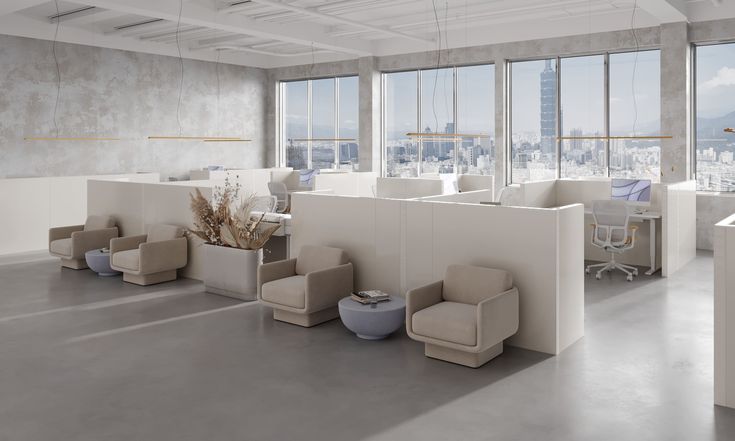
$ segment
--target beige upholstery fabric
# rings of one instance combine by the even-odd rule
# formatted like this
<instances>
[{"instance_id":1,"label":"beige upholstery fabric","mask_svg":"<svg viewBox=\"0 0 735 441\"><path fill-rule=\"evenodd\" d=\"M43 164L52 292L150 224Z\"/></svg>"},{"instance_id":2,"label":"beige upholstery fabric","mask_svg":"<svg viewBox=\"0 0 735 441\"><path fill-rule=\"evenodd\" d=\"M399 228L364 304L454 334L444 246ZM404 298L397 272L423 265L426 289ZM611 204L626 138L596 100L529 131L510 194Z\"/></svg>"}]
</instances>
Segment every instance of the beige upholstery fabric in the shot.
<instances>
[{"instance_id":1,"label":"beige upholstery fabric","mask_svg":"<svg viewBox=\"0 0 735 441\"><path fill-rule=\"evenodd\" d=\"M349 262L347 254L344 250L337 248L320 246L306 245L301 248L296 262L295 271L297 275L305 275L309 273L345 264Z\"/></svg>"},{"instance_id":2,"label":"beige upholstery fabric","mask_svg":"<svg viewBox=\"0 0 735 441\"><path fill-rule=\"evenodd\" d=\"M140 264L140 254L138 249L133 249L114 253L112 262L115 266L131 270L138 271Z\"/></svg>"},{"instance_id":3,"label":"beige upholstery fabric","mask_svg":"<svg viewBox=\"0 0 735 441\"><path fill-rule=\"evenodd\" d=\"M305 308L305 291L306 289L305 276L299 275L288 277L272 281L264 284L261 290L261 296L263 300L285 306L302 309Z\"/></svg>"},{"instance_id":4,"label":"beige upholstery fabric","mask_svg":"<svg viewBox=\"0 0 735 441\"><path fill-rule=\"evenodd\" d=\"M71 256L72 252L72 238L66 238L64 239L60 239L50 242L49 246L49 250L53 253L60 255L67 256Z\"/></svg>"},{"instance_id":5,"label":"beige upholstery fabric","mask_svg":"<svg viewBox=\"0 0 735 441\"><path fill-rule=\"evenodd\" d=\"M111 216L93 215L88 216L84 225L84 231L88 231L108 228L115 227L115 222Z\"/></svg>"},{"instance_id":6,"label":"beige upholstery fabric","mask_svg":"<svg viewBox=\"0 0 735 441\"><path fill-rule=\"evenodd\" d=\"M448 301L476 305L481 301L495 294L509 290L513 285L512 275L509 272L501 270L481 267L462 265L451 265L447 268L444 281L443 292L443 300Z\"/></svg>"},{"instance_id":7,"label":"beige upholstery fabric","mask_svg":"<svg viewBox=\"0 0 735 441\"><path fill-rule=\"evenodd\" d=\"M155 242L175 239L183 236L184 232L183 228L174 225L160 224L155 224L150 227L150 229L148 233L146 242Z\"/></svg>"},{"instance_id":8,"label":"beige upholstery fabric","mask_svg":"<svg viewBox=\"0 0 735 441\"><path fill-rule=\"evenodd\" d=\"M477 306L445 301L421 310L413 314L412 327L414 333L427 337L473 347L477 342L477 326L476 322Z\"/></svg>"}]
</instances>

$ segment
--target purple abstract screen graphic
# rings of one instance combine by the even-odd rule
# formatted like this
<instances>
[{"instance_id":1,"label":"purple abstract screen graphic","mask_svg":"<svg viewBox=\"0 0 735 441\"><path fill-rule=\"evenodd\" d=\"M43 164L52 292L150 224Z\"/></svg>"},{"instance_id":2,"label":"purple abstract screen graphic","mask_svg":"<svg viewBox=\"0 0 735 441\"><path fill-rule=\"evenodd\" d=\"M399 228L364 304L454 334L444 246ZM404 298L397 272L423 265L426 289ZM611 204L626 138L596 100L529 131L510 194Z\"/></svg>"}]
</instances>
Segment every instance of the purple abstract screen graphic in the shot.
<instances>
[{"instance_id":1,"label":"purple abstract screen graphic","mask_svg":"<svg viewBox=\"0 0 735 441\"><path fill-rule=\"evenodd\" d=\"M613 179L611 183L611 199L638 202L650 202L651 198L651 180L623 179Z\"/></svg>"}]
</instances>

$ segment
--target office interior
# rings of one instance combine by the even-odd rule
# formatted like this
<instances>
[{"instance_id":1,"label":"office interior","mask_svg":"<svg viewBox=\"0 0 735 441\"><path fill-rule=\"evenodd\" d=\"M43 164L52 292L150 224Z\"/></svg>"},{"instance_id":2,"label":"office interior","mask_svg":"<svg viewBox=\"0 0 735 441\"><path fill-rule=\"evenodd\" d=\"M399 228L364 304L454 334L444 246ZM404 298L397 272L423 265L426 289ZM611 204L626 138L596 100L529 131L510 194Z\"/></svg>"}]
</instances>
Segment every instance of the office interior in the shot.
<instances>
[{"instance_id":1,"label":"office interior","mask_svg":"<svg viewBox=\"0 0 735 441\"><path fill-rule=\"evenodd\" d=\"M735 440L735 65L735 2L720 0L451 1L447 0L11 0L0 2L0 385L0 440L515 440Z\"/></svg>"}]
</instances>

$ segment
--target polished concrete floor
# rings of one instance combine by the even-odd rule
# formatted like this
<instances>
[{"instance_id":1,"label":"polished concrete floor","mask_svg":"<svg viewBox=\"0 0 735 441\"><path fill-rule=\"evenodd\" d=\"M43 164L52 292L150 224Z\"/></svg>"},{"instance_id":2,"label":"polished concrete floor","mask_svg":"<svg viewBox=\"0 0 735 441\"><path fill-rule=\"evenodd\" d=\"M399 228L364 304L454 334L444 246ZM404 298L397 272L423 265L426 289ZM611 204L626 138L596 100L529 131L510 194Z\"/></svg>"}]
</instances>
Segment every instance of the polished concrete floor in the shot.
<instances>
[{"instance_id":1,"label":"polished concrete floor","mask_svg":"<svg viewBox=\"0 0 735 441\"><path fill-rule=\"evenodd\" d=\"M308 330L273 321L267 308L204 293L200 284L189 280L144 288L121 283L120 278L99 278L88 271L60 270L52 260L9 264L0 260L0 441L197 440L548 440L735 440L735 411L713 406L713 337L712 256L705 253L670 279L643 276L630 284L618 273L599 280L586 279L586 336L557 358L509 347L501 357L476 370L424 358L422 345L408 339L403 332L384 341L361 341L335 321Z\"/></svg>"}]
</instances>

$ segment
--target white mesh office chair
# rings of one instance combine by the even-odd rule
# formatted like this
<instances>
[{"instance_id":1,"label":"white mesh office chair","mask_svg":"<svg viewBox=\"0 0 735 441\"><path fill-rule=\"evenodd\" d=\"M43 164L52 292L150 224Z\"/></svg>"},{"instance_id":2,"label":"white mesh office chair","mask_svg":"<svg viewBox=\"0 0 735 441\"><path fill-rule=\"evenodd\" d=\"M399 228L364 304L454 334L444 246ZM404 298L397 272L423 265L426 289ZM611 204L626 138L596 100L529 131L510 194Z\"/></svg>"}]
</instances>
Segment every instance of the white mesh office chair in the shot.
<instances>
[{"instance_id":1,"label":"white mesh office chair","mask_svg":"<svg viewBox=\"0 0 735 441\"><path fill-rule=\"evenodd\" d=\"M628 206L625 201L617 200L601 200L593 202L593 213L594 221L591 240L592 245L611 253L611 261L604 263L586 266L586 273L590 273L591 268L600 268L597 272L595 277L599 280L604 271L620 270L627 274L627 281L632 281L634 276L638 276L638 271L635 267L616 262L615 256L633 248L635 244L635 236L638 226L628 226L629 220Z\"/></svg>"},{"instance_id":2,"label":"white mesh office chair","mask_svg":"<svg viewBox=\"0 0 735 441\"><path fill-rule=\"evenodd\" d=\"M288 190L286 186L283 182L276 182L272 181L268 183L268 188L271 195L276 197L277 201L276 208L276 212L281 213L285 212L288 207Z\"/></svg>"}]
</instances>

